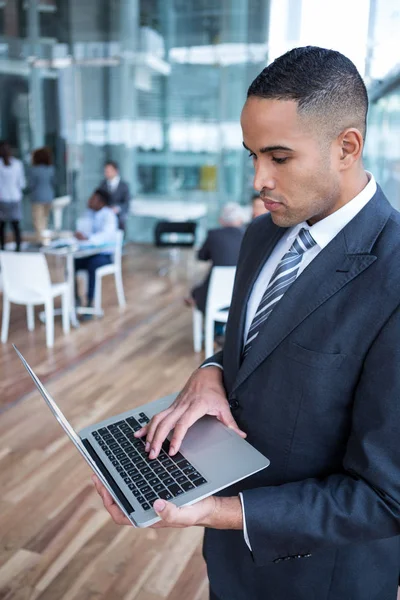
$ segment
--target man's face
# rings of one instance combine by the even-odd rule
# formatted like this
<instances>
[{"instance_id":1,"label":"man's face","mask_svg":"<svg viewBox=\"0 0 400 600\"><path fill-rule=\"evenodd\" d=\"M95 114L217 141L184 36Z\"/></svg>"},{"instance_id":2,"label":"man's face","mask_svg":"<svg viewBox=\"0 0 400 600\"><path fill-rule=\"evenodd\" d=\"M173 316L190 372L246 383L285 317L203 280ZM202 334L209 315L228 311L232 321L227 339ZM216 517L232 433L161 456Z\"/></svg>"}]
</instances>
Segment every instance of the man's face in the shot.
<instances>
[{"instance_id":1,"label":"man's face","mask_svg":"<svg viewBox=\"0 0 400 600\"><path fill-rule=\"evenodd\" d=\"M312 117L305 118L297 114L297 102L265 99L251 96L245 103L241 118L244 144L252 157L255 170L254 187L260 194L266 209L270 211L272 219L277 226L290 227L307 220L311 224L320 220L335 211L340 201L339 173L332 166L333 141L325 143L317 127L312 128Z\"/></svg>"},{"instance_id":2,"label":"man's face","mask_svg":"<svg viewBox=\"0 0 400 600\"><path fill-rule=\"evenodd\" d=\"M96 211L100 210L103 206L104 204L102 200L97 194L94 194L89 198L88 203L88 207L92 210Z\"/></svg>"},{"instance_id":3,"label":"man's face","mask_svg":"<svg viewBox=\"0 0 400 600\"><path fill-rule=\"evenodd\" d=\"M110 180L117 176L118 172L112 165L105 165L104 170L104 175L107 180Z\"/></svg>"}]
</instances>

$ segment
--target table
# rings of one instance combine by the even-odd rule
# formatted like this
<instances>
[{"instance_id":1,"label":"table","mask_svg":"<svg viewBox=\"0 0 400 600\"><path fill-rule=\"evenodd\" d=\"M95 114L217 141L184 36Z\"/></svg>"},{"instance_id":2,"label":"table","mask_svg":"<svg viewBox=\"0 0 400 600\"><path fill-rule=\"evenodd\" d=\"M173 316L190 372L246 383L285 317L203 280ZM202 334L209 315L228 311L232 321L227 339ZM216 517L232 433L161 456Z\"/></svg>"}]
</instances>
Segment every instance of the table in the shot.
<instances>
[{"instance_id":1,"label":"table","mask_svg":"<svg viewBox=\"0 0 400 600\"><path fill-rule=\"evenodd\" d=\"M42 247L41 251L48 255L65 257L66 261L66 279L68 283L70 291L70 322L73 327L78 328L79 326L79 322L77 318L77 311L75 305L75 277L74 258L82 258L98 254L110 249L110 247L103 246L86 248L78 248L73 246L60 248L52 247ZM86 309L84 308L79 310L80 313L85 314L94 314L94 309ZM57 310L53 312L56 315L61 314L61 311ZM40 313L40 317L43 321L44 313ZM115 250L115 245L111 247Z\"/></svg>"},{"instance_id":2,"label":"table","mask_svg":"<svg viewBox=\"0 0 400 600\"><path fill-rule=\"evenodd\" d=\"M181 201L165 201L143 200L133 200L130 204L130 213L137 216L153 217L161 220L162 219L175 222L182 222L199 219L203 217L207 214L207 205L204 203L188 203Z\"/></svg>"}]
</instances>

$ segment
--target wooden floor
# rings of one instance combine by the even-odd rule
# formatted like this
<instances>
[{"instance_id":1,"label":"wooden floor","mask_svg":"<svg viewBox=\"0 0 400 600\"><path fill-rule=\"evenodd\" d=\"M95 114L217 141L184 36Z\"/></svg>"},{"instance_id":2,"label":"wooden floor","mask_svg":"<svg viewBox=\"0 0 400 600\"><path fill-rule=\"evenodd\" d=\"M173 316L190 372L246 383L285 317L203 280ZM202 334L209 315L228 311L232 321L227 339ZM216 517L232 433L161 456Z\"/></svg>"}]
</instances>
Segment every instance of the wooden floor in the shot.
<instances>
[{"instance_id":1,"label":"wooden floor","mask_svg":"<svg viewBox=\"0 0 400 600\"><path fill-rule=\"evenodd\" d=\"M186 269L175 267L170 277L159 277L160 256L152 249L131 246L123 260L124 278L128 307L123 313L117 308L112 277L104 279L104 318L86 323L65 337L58 322L54 349L46 350L44 325L38 324L34 332L28 334L25 323L25 309L12 306L9 342L0 348L0 599L79 600L206 600L208 587L205 567L201 554L202 529L198 528L183 530L143 530L116 527L104 510L90 480L90 471L32 386L11 346L11 341L18 346L76 429L178 390L202 358L193 353L191 330L191 311L182 306L182 298L189 286Z\"/></svg>"}]
</instances>

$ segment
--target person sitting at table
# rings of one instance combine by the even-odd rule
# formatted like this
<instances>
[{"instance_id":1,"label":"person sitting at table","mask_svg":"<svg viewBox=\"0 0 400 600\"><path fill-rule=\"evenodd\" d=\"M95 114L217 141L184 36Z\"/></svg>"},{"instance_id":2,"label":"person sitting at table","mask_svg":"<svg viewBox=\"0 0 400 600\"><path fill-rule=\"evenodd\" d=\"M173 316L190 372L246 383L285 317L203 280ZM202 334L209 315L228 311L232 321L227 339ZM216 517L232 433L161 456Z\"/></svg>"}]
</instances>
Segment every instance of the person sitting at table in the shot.
<instances>
[{"instance_id":1,"label":"person sitting at table","mask_svg":"<svg viewBox=\"0 0 400 600\"><path fill-rule=\"evenodd\" d=\"M222 227L210 230L204 243L198 253L198 259L202 261L211 261L211 267L205 280L197 286L192 289L190 295L184 299L187 306L196 306L204 315L205 311L208 291L212 267L217 266L236 266L238 260L239 252L244 233L243 220L243 209L239 204L231 202L224 205L221 210L219 222Z\"/></svg>"},{"instance_id":2,"label":"person sitting at table","mask_svg":"<svg viewBox=\"0 0 400 600\"><path fill-rule=\"evenodd\" d=\"M75 235L76 239L80 241L83 247L87 246L104 247L101 251L93 255L75 259L75 272L79 270L86 270L88 273L88 282L87 305L89 307L93 306L93 301L95 289L95 272L97 268L112 262L112 256L115 250L116 235L118 227L117 218L114 212L110 207L110 198L108 193L104 190L100 189L96 189L88 200L88 208L84 214L78 221ZM77 292L77 286L75 286L77 304L80 304L80 299Z\"/></svg>"}]
</instances>

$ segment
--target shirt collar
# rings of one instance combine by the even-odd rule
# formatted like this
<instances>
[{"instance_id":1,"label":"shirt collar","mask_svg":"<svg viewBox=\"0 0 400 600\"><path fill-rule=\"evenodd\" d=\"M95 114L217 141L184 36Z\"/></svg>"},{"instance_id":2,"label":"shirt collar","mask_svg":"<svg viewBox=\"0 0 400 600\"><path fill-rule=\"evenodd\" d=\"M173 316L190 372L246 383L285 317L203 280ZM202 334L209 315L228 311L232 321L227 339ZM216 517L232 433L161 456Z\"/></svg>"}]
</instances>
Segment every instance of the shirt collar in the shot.
<instances>
[{"instance_id":1,"label":"shirt collar","mask_svg":"<svg viewBox=\"0 0 400 600\"><path fill-rule=\"evenodd\" d=\"M364 189L355 197L335 212L315 224L311 226L306 222L301 223L294 227L290 232L288 239L290 241L296 237L300 229L304 228L309 230L313 238L321 249L328 245L332 240L362 209L372 198L375 194L377 189L375 178L371 173L366 171L369 180Z\"/></svg>"}]
</instances>

